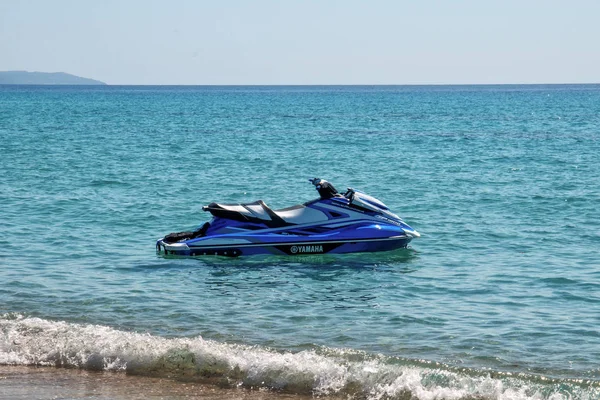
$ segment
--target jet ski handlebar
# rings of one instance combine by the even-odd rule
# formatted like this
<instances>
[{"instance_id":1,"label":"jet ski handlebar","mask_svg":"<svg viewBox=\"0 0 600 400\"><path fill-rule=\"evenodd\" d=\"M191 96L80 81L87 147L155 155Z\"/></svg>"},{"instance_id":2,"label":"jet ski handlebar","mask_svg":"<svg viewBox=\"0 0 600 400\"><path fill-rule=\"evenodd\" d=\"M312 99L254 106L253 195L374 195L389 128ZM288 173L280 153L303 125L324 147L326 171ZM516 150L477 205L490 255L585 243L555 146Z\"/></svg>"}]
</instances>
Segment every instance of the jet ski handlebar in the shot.
<instances>
[{"instance_id":1,"label":"jet ski handlebar","mask_svg":"<svg viewBox=\"0 0 600 400\"><path fill-rule=\"evenodd\" d=\"M326 199L338 196L340 195L333 185L327 181L323 179L319 178L308 179L315 187L319 193L322 199ZM343 196L351 200L353 199L355 191L352 188L348 187L346 192Z\"/></svg>"},{"instance_id":2,"label":"jet ski handlebar","mask_svg":"<svg viewBox=\"0 0 600 400\"><path fill-rule=\"evenodd\" d=\"M323 179L318 178L308 179L315 187L318 192L319 192L321 199L328 199L340 194L338 192L332 184L327 181Z\"/></svg>"},{"instance_id":3,"label":"jet ski handlebar","mask_svg":"<svg viewBox=\"0 0 600 400\"><path fill-rule=\"evenodd\" d=\"M353 188L348 187L346 193L345 192L344 197L348 198L351 202L353 200L355 191L354 190Z\"/></svg>"}]
</instances>

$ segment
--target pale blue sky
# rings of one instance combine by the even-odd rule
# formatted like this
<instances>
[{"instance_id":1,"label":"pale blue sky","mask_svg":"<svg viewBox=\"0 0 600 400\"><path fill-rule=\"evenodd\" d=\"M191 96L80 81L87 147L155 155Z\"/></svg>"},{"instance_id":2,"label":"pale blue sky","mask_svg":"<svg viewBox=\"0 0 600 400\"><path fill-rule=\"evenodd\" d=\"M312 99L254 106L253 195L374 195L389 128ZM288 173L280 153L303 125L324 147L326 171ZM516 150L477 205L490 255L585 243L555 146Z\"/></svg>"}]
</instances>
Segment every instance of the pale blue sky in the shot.
<instances>
[{"instance_id":1,"label":"pale blue sky","mask_svg":"<svg viewBox=\"0 0 600 400\"><path fill-rule=\"evenodd\" d=\"M115 84L436 84L511 83L600 83L600 0L445 0L399 1L385 0L354 1L232 0L209 1L177 0L0 0L0 70L62 71Z\"/></svg>"}]
</instances>

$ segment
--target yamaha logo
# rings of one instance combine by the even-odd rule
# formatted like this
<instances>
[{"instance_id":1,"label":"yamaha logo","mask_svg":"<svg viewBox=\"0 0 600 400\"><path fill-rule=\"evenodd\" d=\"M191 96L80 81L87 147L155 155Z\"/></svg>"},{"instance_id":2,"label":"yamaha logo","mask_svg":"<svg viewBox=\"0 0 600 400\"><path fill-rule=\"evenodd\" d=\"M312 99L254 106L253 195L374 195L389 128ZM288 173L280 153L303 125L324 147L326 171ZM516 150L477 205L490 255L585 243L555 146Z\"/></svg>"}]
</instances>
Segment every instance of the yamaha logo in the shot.
<instances>
[{"instance_id":1,"label":"yamaha logo","mask_svg":"<svg viewBox=\"0 0 600 400\"><path fill-rule=\"evenodd\" d=\"M290 251L292 254L296 254L301 253L299 254L318 253L323 253L323 246L321 245L307 245L305 246L291 246Z\"/></svg>"}]
</instances>

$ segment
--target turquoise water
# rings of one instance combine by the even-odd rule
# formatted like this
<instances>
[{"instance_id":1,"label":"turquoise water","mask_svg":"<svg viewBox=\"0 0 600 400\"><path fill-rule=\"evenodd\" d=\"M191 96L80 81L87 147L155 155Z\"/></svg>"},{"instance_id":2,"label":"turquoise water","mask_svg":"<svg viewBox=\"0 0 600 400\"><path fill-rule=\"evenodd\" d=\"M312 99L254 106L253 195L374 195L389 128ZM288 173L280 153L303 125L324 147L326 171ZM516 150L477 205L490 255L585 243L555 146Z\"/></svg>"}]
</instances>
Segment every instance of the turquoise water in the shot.
<instances>
[{"instance_id":1,"label":"turquoise water","mask_svg":"<svg viewBox=\"0 0 600 400\"><path fill-rule=\"evenodd\" d=\"M599 399L600 391L600 85L514 86L308 87L56 87L0 86L0 365L52 365L201 380L215 376L228 384L312 394L405 399ZM260 199L277 209L313 199L316 194L306 178L326 178L340 190L350 186L378 197L422 234L408 249L388 253L270 258L166 258L155 254L155 240L169 232L192 229L210 218L200 208L211 202L245 202Z\"/></svg>"}]
</instances>

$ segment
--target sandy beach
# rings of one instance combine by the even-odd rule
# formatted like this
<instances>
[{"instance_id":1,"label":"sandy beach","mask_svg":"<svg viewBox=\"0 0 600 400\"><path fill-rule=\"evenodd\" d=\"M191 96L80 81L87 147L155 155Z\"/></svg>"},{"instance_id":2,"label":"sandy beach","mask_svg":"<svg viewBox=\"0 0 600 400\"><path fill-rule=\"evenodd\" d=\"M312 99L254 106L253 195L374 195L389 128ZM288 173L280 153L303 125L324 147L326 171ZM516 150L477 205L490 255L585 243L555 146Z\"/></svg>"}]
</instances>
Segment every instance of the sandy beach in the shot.
<instances>
[{"instance_id":1,"label":"sandy beach","mask_svg":"<svg viewBox=\"0 0 600 400\"><path fill-rule=\"evenodd\" d=\"M261 400L280 399L291 399L298 400L311 398L306 396L270 392L263 390L236 389L224 388L214 385L173 381L168 379L133 376L124 373L108 372L97 372L74 369L67 369L46 367L0 366L0 399L10 400L79 399L98 400L102 399L121 400L156 399L174 400L185 399L206 399L210 400L229 399Z\"/></svg>"}]
</instances>

